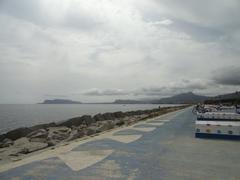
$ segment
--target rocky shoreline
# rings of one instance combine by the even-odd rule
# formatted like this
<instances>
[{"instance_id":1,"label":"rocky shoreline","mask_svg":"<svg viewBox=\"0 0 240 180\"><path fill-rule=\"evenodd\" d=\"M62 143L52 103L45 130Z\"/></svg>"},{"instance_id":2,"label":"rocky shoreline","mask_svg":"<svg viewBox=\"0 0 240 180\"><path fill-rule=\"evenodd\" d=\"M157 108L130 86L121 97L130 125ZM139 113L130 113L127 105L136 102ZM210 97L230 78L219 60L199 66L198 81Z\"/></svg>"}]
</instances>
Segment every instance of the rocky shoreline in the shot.
<instances>
[{"instance_id":1,"label":"rocky shoreline","mask_svg":"<svg viewBox=\"0 0 240 180\"><path fill-rule=\"evenodd\" d=\"M0 160L8 160L13 157L17 157L50 147L51 147L64 142L68 142L76 139L97 134L108 130L123 126L128 126L143 120L161 115L167 113L186 108L186 106L178 106L176 107L166 107L148 110L143 110L123 112L120 111L111 113L97 114L94 116L85 115L80 117L76 117L59 123L42 124L30 127L19 128L8 132L4 134L0 135Z\"/></svg>"}]
</instances>

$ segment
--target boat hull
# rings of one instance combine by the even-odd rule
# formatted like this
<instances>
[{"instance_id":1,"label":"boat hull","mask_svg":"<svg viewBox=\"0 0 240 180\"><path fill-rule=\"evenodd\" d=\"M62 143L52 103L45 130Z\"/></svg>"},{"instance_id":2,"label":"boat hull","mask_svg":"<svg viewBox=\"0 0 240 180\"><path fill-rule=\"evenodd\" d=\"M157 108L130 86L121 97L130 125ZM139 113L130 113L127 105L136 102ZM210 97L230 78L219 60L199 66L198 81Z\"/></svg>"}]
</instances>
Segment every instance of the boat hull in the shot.
<instances>
[{"instance_id":1,"label":"boat hull","mask_svg":"<svg viewBox=\"0 0 240 180\"><path fill-rule=\"evenodd\" d=\"M195 133L195 137L198 138L214 139L220 139L235 140L240 140L240 135L231 135L221 134L217 134L201 133Z\"/></svg>"}]
</instances>

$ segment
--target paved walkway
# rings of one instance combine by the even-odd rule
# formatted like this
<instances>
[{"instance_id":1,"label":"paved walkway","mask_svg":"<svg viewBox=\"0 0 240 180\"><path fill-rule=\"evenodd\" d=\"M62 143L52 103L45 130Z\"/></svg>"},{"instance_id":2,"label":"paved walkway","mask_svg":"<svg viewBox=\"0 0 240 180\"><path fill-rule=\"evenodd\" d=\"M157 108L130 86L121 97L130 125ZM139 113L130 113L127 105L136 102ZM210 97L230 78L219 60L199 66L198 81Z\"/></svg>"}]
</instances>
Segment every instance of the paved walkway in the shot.
<instances>
[{"instance_id":1,"label":"paved walkway","mask_svg":"<svg viewBox=\"0 0 240 180\"><path fill-rule=\"evenodd\" d=\"M11 167L0 168L0 171L5 171L0 173L0 179L64 179L68 180L73 179L84 179L88 180L109 179L157 179L217 179L240 179L240 141L215 140L197 139L194 138L194 120L196 119L189 108L180 112L158 118L132 126L112 131L85 141L73 143L62 148L44 152L31 158L16 163Z\"/></svg>"}]
</instances>

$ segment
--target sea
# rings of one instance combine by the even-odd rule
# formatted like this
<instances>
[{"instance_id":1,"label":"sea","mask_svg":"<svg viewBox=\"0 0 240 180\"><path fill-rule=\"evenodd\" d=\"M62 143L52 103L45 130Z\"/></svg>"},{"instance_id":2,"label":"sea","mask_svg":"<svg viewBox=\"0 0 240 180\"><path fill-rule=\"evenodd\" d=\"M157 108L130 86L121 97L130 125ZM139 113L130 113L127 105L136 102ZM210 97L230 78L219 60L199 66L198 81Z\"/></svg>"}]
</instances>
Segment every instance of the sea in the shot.
<instances>
[{"instance_id":1,"label":"sea","mask_svg":"<svg viewBox=\"0 0 240 180\"><path fill-rule=\"evenodd\" d=\"M39 124L44 123L57 122L69 119L75 117L85 115L94 115L98 113L113 112L120 111L127 112L125 111L140 110L151 109L160 107L172 106L176 106L178 105L158 104L0 104L0 135L14 129L21 127L28 127Z\"/></svg>"}]
</instances>

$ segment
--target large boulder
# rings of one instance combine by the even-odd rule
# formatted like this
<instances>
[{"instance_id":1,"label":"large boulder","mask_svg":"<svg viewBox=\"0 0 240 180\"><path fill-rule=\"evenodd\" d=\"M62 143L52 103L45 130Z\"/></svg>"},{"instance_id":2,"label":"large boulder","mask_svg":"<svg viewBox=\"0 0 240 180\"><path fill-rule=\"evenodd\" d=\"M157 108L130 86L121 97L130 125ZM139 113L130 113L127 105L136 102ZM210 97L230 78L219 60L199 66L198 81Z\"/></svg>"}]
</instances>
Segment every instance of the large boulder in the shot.
<instances>
[{"instance_id":1,"label":"large boulder","mask_svg":"<svg viewBox=\"0 0 240 180\"><path fill-rule=\"evenodd\" d=\"M27 137L32 138L47 138L48 134L48 131L44 129L39 129L37 130L32 132L27 135Z\"/></svg>"},{"instance_id":2,"label":"large boulder","mask_svg":"<svg viewBox=\"0 0 240 180\"><path fill-rule=\"evenodd\" d=\"M46 129L50 127L54 127L57 126L56 123L52 122L51 123L43 124L41 124L30 127L31 130L34 131L41 129Z\"/></svg>"},{"instance_id":3,"label":"large boulder","mask_svg":"<svg viewBox=\"0 0 240 180\"><path fill-rule=\"evenodd\" d=\"M71 131L71 129L67 127L50 127L52 128L48 128L48 133L47 142L49 146L55 145L60 142L67 139L70 135Z\"/></svg>"},{"instance_id":4,"label":"large boulder","mask_svg":"<svg viewBox=\"0 0 240 180\"><path fill-rule=\"evenodd\" d=\"M82 124L83 124L83 119L80 118L82 117L74 117L76 118L72 118L68 120L58 124L58 126L67 126L65 127L79 126Z\"/></svg>"},{"instance_id":5,"label":"large boulder","mask_svg":"<svg viewBox=\"0 0 240 180\"><path fill-rule=\"evenodd\" d=\"M114 117L119 119L120 118L124 118L125 117L125 113L124 113L120 111L118 112L114 112L113 115Z\"/></svg>"},{"instance_id":6,"label":"large boulder","mask_svg":"<svg viewBox=\"0 0 240 180\"><path fill-rule=\"evenodd\" d=\"M140 110L136 110L138 111L134 111L134 115L140 115L144 114L144 111Z\"/></svg>"},{"instance_id":7,"label":"large boulder","mask_svg":"<svg viewBox=\"0 0 240 180\"><path fill-rule=\"evenodd\" d=\"M87 125L85 124L83 124L78 127L76 128L80 129L84 129L87 128Z\"/></svg>"},{"instance_id":8,"label":"large boulder","mask_svg":"<svg viewBox=\"0 0 240 180\"><path fill-rule=\"evenodd\" d=\"M0 137L0 142L2 142L5 138L6 140L6 134L1 134Z\"/></svg>"},{"instance_id":9,"label":"large boulder","mask_svg":"<svg viewBox=\"0 0 240 180\"><path fill-rule=\"evenodd\" d=\"M89 136L94 134L97 133L97 128L99 127L93 126L92 127L88 127L88 128L84 130L85 134L85 135Z\"/></svg>"},{"instance_id":10,"label":"large boulder","mask_svg":"<svg viewBox=\"0 0 240 180\"><path fill-rule=\"evenodd\" d=\"M47 143L35 142L30 142L28 138L24 137L23 138L17 139L14 143L14 148L18 149L17 150L17 153L25 154L33 152L39 150L46 148L48 145Z\"/></svg>"},{"instance_id":11,"label":"large boulder","mask_svg":"<svg viewBox=\"0 0 240 180\"><path fill-rule=\"evenodd\" d=\"M73 129L75 130L72 130L69 136L66 140L66 141L70 141L75 139L83 137L85 134L83 130L77 129Z\"/></svg>"},{"instance_id":12,"label":"large boulder","mask_svg":"<svg viewBox=\"0 0 240 180\"><path fill-rule=\"evenodd\" d=\"M96 121L104 121L105 120L102 114L97 114L92 118Z\"/></svg>"},{"instance_id":13,"label":"large boulder","mask_svg":"<svg viewBox=\"0 0 240 180\"><path fill-rule=\"evenodd\" d=\"M139 115L151 113L151 110L139 110L135 111L129 111L125 113L128 117L129 116Z\"/></svg>"},{"instance_id":14,"label":"large boulder","mask_svg":"<svg viewBox=\"0 0 240 180\"><path fill-rule=\"evenodd\" d=\"M90 116L88 115L84 115L84 116L72 118L66 121L59 124L57 125L60 126L72 127L74 126L76 127L81 125L83 124L90 125L90 124L95 122L96 120Z\"/></svg>"},{"instance_id":15,"label":"large boulder","mask_svg":"<svg viewBox=\"0 0 240 180\"><path fill-rule=\"evenodd\" d=\"M32 138L28 140L31 142L36 142L43 143L47 143L47 138Z\"/></svg>"},{"instance_id":16,"label":"large boulder","mask_svg":"<svg viewBox=\"0 0 240 180\"><path fill-rule=\"evenodd\" d=\"M101 132L104 131L114 128L114 124L115 125L113 121L109 120L111 121L106 121L102 122L102 124L98 127L97 131Z\"/></svg>"},{"instance_id":17,"label":"large boulder","mask_svg":"<svg viewBox=\"0 0 240 180\"><path fill-rule=\"evenodd\" d=\"M131 117L129 117L125 119L125 124L128 126L133 124L137 122L138 122L139 118L135 116Z\"/></svg>"},{"instance_id":18,"label":"large boulder","mask_svg":"<svg viewBox=\"0 0 240 180\"><path fill-rule=\"evenodd\" d=\"M113 113L106 113L102 114L97 114L92 118L96 120L94 121L100 121L111 120L115 119L115 117Z\"/></svg>"},{"instance_id":19,"label":"large boulder","mask_svg":"<svg viewBox=\"0 0 240 180\"><path fill-rule=\"evenodd\" d=\"M8 132L8 133L5 134L5 138L7 138L13 140L20 139L18 138L24 137L28 134L32 132L33 131L29 128L20 128L13 130Z\"/></svg>"},{"instance_id":20,"label":"large boulder","mask_svg":"<svg viewBox=\"0 0 240 180\"><path fill-rule=\"evenodd\" d=\"M13 145L13 141L10 139L5 138L1 143L0 141L0 148L3 148L8 147L12 145Z\"/></svg>"},{"instance_id":21,"label":"large boulder","mask_svg":"<svg viewBox=\"0 0 240 180\"><path fill-rule=\"evenodd\" d=\"M18 138L24 137L33 132L39 129L45 129L49 127L53 127L57 125L54 123L49 123L47 124L43 124L37 125L30 127L24 127L15 129L10 131L5 134L0 135L0 141L3 141L5 138L13 140L20 139Z\"/></svg>"},{"instance_id":22,"label":"large boulder","mask_svg":"<svg viewBox=\"0 0 240 180\"><path fill-rule=\"evenodd\" d=\"M135 111L129 111L124 114L127 116L131 116L135 115Z\"/></svg>"},{"instance_id":23,"label":"large boulder","mask_svg":"<svg viewBox=\"0 0 240 180\"><path fill-rule=\"evenodd\" d=\"M84 121L83 122L88 126L91 125L91 124L96 122L96 120L90 116L89 115L85 115L80 118Z\"/></svg>"},{"instance_id":24,"label":"large boulder","mask_svg":"<svg viewBox=\"0 0 240 180\"><path fill-rule=\"evenodd\" d=\"M114 121L115 125L115 126L120 127L118 126L123 126L125 123L126 122L122 119L118 119L120 120L116 120Z\"/></svg>"},{"instance_id":25,"label":"large boulder","mask_svg":"<svg viewBox=\"0 0 240 180\"><path fill-rule=\"evenodd\" d=\"M21 137L23 138L20 138L14 141L14 146L18 147L19 146L23 146L21 145L29 143L29 139L25 137Z\"/></svg>"},{"instance_id":26,"label":"large boulder","mask_svg":"<svg viewBox=\"0 0 240 180\"><path fill-rule=\"evenodd\" d=\"M114 117L113 113L106 113L102 114L102 115L105 121L106 120L112 120L116 118Z\"/></svg>"}]
</instances>

